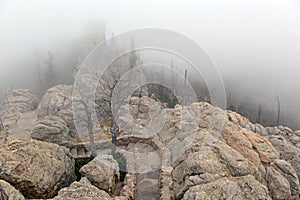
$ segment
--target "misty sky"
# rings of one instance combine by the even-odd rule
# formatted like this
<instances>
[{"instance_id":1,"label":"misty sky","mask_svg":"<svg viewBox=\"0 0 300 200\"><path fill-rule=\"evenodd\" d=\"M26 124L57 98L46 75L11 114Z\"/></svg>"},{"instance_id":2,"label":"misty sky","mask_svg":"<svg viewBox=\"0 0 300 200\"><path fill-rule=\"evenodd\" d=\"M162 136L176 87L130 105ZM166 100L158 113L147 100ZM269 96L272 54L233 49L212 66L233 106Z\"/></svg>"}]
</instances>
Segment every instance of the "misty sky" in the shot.
<instances>
[{"instance_id":1,"label":"misty sky","mask_svg":"<svg viewBox=\"0 0 300 200\"><path fill-rule=\"evenodd\" d=\"M197 42L206 50L221 72L225 79L230 80L235 83L244 94L251 93L258 95L266 94L272 96L279 96L288 100L298 106L300 85L300 0L253 0L249 1L231 0L222 1L168 0L161 1L157 0L146 1L134 0L96 0L92 1L60 0L0 0L0 76L12 80L11 72L16 70L21 72L30 66L15 64L33 55L34 48L55 51L60 44L66 44L82 34L86 26L90 21L104 19L106 26L106 32L109 37L112 32L116 34L130 30L145 27L165 28L184 34Z\"/></svg>"}]
</instances>

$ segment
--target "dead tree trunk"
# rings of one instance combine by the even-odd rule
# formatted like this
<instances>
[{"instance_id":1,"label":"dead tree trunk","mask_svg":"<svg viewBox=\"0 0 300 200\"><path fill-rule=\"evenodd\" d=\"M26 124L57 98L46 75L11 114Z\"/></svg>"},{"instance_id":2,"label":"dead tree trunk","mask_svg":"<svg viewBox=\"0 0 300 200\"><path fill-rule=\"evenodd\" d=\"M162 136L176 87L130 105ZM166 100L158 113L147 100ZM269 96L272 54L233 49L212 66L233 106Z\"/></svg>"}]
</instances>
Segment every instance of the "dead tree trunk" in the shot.
<instances>
[{"instance_id":1,"label":"dead tree trunk","mask_svg":"<svg viewBox=\"0 0 300 200\"><path fill-rule=\"evenodd\" d=\"M184 95L182 101L182 108L184 106L186 102L185 103L186 97L186 85L187 73L187 69L185 69L185 73L184 86Z\"/></svg>"},{"instance_id":2,"label":"dead tree trunk","mask_svg":"<svg viewBox=\"0 0 300 200\"><path fill-rule=\"evenodd\" d=\"M260 123L261 119L261 116L262 106L260 102L257 118L257 123Z\"/></svg>"},{"instance_id":3,"label":"dead tree trunk","mask_svg":"<svg viewBox=\"0 0 300 200\"><path fill-rule=\"evenodd\" d=\"M277 124L275 125L279 126L280 120L281 104L280 103L279 97L277 96L278 112L277 119Z\"/></svg>"},{"instance_id":4,"label":"dead tree trunk","mask_svg":"<svg viewBox=\"0 0 300 200\"><path fill-rule=\"evenodd\" d=\"M90 141L90 146L92 155L95 157L97 156L97 153L95 147L95 141L93 131L93 126L91 116L91 112L87 111L87 116L88 114L87 118L88 118L87 122L88 128L88 133Z\"/></svg>"},{"instance_id":5,"label":"dead tree trunk","mask_svg":"<svg viewBox=\"0 0 300 200\"><path fill-rule=\"evenodd\" d=\"M227 100L227 110L231 109L230 108L231 94L230 92L228 99Z\"/></svg>"}]
</instances>

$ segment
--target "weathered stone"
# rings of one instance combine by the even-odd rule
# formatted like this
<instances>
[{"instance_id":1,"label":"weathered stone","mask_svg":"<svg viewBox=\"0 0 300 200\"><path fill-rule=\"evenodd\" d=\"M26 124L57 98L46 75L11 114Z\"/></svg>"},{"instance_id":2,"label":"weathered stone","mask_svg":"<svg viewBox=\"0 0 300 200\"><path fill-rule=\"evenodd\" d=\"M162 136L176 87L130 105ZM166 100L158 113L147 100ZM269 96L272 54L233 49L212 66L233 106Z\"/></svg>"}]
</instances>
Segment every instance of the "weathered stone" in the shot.
<instances>
[{"instance_id":1,"label":"weathered stone","mask_svg":"<svg viewBox=\"0 0 300 200\"><path fill-rule=\"evenodd\" d=\"M296 172L299 180L300 178L300 164L299 166L300 160L300 149L290 144L284 137L285 136L277 135L271 135L273 136L269 136L268 139L280 154L280 158L286 161L291 164L291 165Z\"/></svg>"},{"instance_id":2,"label":"weathered stone","mask_svg":"<svg viewBox=\"0 0 300 200\"><path fill-rule=\"evenodd\" d=\"M296 171L294 170L290 164L283 160L276 159L275 161L274 159L274 163L271 163L271 166L283 175L288 181L290 185L291 190L291 194L297 196L299 196L300 192L299 182Z\"/></svg>"},{"instance_id":3,"label":"weathered stone","mask_svg":"<svg viewBox=\"0 0 300 200\"><path fill-rule=\"evenodd\" d=\"M75 127L73 118L72 101L72 86L66 85L57 85L47 90L47 91L40 102L40 103L37 109L37 114L39 119L49 115L52 115L57 116L64 120L68 126L73 137L74 136L76 132L77 132Z\"/></svg>"},{"instance_id":4,"label":"weathered stone","mask_svg":"<svg viewBox=\"0 0 300 200\"><path fill-rule=\"evenodd\" d=\"M2 180L0 180L0 199L3 200L25 200L24 196L17 190L7 182Z\"/></svg>"},{"instance_id":5,"label":"weathered stone","mask_svg":"<svg viewBox=\"0 0 300 200\"><path fill-rule=\"evenodd\" d=\"M262 199L271 200L270 196L268 194L268 190L262 185L252 176L248 175L243 177L233 178L230 179L225 177L206 184L198 185L190 188L184 195L183 200L217 199L251 199L258 200Z\"/></svg>"},{"instance_id":6,"label":"weathered stone","mask_svg":"<svg viewBox=\"0 0 300 200\"><path fill-rule=\"evenodd\" d=\"M69 150L58 145L34 140L28 141L15 140L0 148L0 178L8 182L21 192L27 198L49 198L54 196L59 189L70 184L75 179L74 168L74 161L70 156Z\"/></svg>"},{"instance_id":7,"label":"weathered stone","mask_svg":"<svg viewBox=\"0 0 300 200\"><path fill-rule=\"evenodd\" d=\"M77 199L85 200L110 200L112 199L109 194L102 190L94 186L93 186L85 177L80 180L80 182L73 182L70 187L63 188L63 189L58 192L58 196L57 196L52 200L79 200Z\"/></svg>"},{"instance_id":8,"label":"weathered stone","mask_svg":"<svg viewBox=\"0 0 300 200\"><path fill-rule=\"evenodd\" d=\"M267 179L269 189L273 198L278 200L280 199L284 200L287 199L291 199L291 194L290 185L288 181L286 180L284 176L283 176L277 171L272 167L268 167L267 170L266 181Z\"/></svg>"},{"instance_id":9,"label":"weathered stone","mask_svg":"<svg viewBox=\"0 0 300 200\"><path fill-rule=\"evenodd\" d=\"M265 128L261 125L259 124L255 124L254 129L252 131L259 134L259 135L263 136L267 136L268 134L268 133Z\"/></svg>"},{"instance_id":10,"label":"weathered stone","mask_svg":"<svg viewBox=\"0 0 300 200\"><path fill-rule=\"evenodd\" d=\"M92 184L100 189L105 190L103 191L111 192L120 176L119 173L119 168L118 163L114 160L112 156L108 155L98 155L97 157L92 160L92 161L85 165L80 169L80 173L89 180Z\"/></svg>"},{"instance_id":11,"label":"weathered stone","mask_svg":"<svg viewBox=\"0 0 300 200\"><path fill-rule=\"evenodd\" d=\"M246 127L249 123L249 119L246 118L235 112L231 111L227 111L228 119L230 121L237 125L243 127L241 128L246 128Z\"/></svg>"},{"instance_id":12,"label":"weathered stone","mask_svg":"<svg viewBox=\"0 0 300 200\"><path fill-rule=\"evenodd\" d=\"M220 141L217 142L215 146L220 156L219 156L222 163L224 163L227 167L230 173L230 175L235 177L238 176L253 175L256 179L261 179L260 174L255 167L253 163L250 162L245 158L238 152L230 147L224 143Z\"/></svg>"},{"instance_id":13,"label":"weathered stone","mask_svg":"<svg viewBox=\"0 0 300 200\"><path fill-rule=\"evenodd\" d=\"M292 144L297 145L295 144L300 143L300 137L296 135L292 135L289 139L292 143Z\"/></svg>"},{"instance_id":14,"label":"weathered stone","mask_svg":"<svg viewBox=\"0 0 300 200\"><path fill-rule=\"evenodd\" d=\"M276 150L268 140L261 136L257 134L250 131L245 131L244 133L251 143L253 147L254 148L255 148L259 155L262 162L267 163L269 163L276 159L279 159L280 157L279 153Z\"/></svg>"},{"instance_id":15,"label":"weathered stone","mask_svg":"<svg viewBox=\"0 0 300 200\"><path fill-rule=\"evenodd\" d=\"M234 180L238 183L242 191L244 199L255 200L259 200L263 199L267 200L271 200L271 198L268 190L266 186L262 184L251 175L247 175L247 176L238 177L233 179Z\"/></svg>"},{"instance_id":16,"label":"weathered stone","mask_svg":"<svg viewBox=\"0 0 300 200\"><path fill-rule=\"evenodd\" d=\"M298 130L294 132L299 138L300 136L300 130Z\"/></svg>"},{"instance_id":17,"label":"weathered stone","mask_svg":"<svg viewBox=\"0 0 300 200\"><path fill-rule=\"evenodd\" d=\"M250 161L251 161L258 169L261 164L259 155L253 148L252 144L249 140L244 134L242 130L238 129L238 127L233 124L234 123L228 122L226 127L225 127L223 132L223 136L226 141L227 144L232 148L233 148Z\"/></svg>"},{"instance_id":18,"label":"weathered stone","mask_svg":"<svg viewBox=\"0 0 300 200\"><path fill-rule=\"evenodd\" d=\"M70 140L69 135L69 129L66 124L65 121L60 118L56 116L52 116L50 115L38 120L32 131L31 136L34 139L47 142L55 143L59 145L61 145L65 144Z\"/></svg>"},{"instance_id":19,"label":"weathered stone","mask_svg":"<svg viewBox=\"0 0 300 200\"><path fill-rule=\"evenodd\" d=\"M269 135L275 135L290 136L294 133L293 132L290 128L281 126L276 126L278 127L266 127L266 131L267 131Z\"/></svg>"},{"instance_id":20,"label":"weathered stone","mask_svg":"<svg viewBox=\"0 0 300 200\"><path fill-rule=\"evenodd\" d=\"M15 89L7 96L7 100L3 106L2 105L1 111L0 113L4 113L4 118L9 116L15 113L23 113L35 110L38 105L39 101L39 100L36 96L32 94L32 92L26 89Z\"/></svg>"}]
</instances>

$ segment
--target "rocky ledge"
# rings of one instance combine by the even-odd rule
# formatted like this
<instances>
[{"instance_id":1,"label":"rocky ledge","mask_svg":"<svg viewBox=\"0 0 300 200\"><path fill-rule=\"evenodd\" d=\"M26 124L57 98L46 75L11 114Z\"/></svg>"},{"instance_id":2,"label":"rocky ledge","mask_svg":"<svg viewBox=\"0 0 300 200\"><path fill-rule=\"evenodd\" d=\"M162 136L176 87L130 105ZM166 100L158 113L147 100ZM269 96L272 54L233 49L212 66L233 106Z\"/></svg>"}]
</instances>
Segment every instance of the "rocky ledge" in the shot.
<instances>
[{"instance_id":1,"label":"rocky ledge","mask_svg":"<svg viewBox=\"0 0 300 200\"><path fill-rule=\"evenodd\" d=\"M0 150L0 199L94 199L160 199L164 200L173 199L276 199L300 199L300 189L299 185L300 173L300 131L294 131L286 127L264 127L259 124L253 124L246 118L232 111L227 111L203 102L199 102L183 107L177 105L172 109L167 109L159 103L147 97L132 97L129 104L121 107L119 115L120 122L125 132L118 137L116 155L111 155L111 147L110 138L104 137L96 137L101 131L95 129L95 143L98 156L92 159L90 154L83 153L81 159L88 161L79 166L79 171L75 173L79 159L70 153L77 145L84 149L84 143L77 144L74 135L70 95L72 88L68 86L57 86L48 90L37 107L38 100L27 91L14 91L10 97L9 104L17 109L10 109L7 105L3 107L4 117L3 122L7 129L1 131L2 142ZM18 138L18 132L22 132L26 123L27 137ZM12 122L12 116L19 116L18 121ZM126 169L128 173L122 173Z\"/></svg>"}]
</instances>

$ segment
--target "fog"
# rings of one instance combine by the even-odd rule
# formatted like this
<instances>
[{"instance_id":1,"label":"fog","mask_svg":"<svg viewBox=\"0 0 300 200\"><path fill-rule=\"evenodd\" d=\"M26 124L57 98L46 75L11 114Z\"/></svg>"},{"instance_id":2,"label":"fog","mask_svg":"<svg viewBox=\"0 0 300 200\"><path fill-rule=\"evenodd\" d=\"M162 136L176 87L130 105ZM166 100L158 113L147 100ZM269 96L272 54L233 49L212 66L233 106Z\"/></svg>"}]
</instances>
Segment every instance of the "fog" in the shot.
<instances>
[{"instance_id":1,"label":"fog","mask_svg":"<svg viewBox=\"0 0 300 200\"><path fill-rule=\"evenodd\" d=\"M117 34L139 28L146 27L151 27L167 29L178 32L190 38L202 46L219 69L223 77L228 94L236 104L240 104L250 99L257 104L263 103L265 108L276 110L276 96L280 98L284 116L288 116L284 124L300 129L300 108L299 103L300 93L300 0L263 0L241 1L236 0L212 1L181 1L177 0L153 1L145 1L131 0L123 1L111 0L91 1L67 0L63 1L53 0L40 1L36 0L1 0L0 5L0 81L1 101L5 93L12 88L35 88L36 70L39 65L43 70L49 51L53 54L56 66L61 73L70 72L70 65L74 65L74 58L81 53L77 53L83 48L82 42L88 46L87 39L100 42L104 38L101 34L105 31L106 37L110 37L112 33Z\"/></svg>"}]
</instances>

